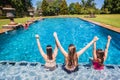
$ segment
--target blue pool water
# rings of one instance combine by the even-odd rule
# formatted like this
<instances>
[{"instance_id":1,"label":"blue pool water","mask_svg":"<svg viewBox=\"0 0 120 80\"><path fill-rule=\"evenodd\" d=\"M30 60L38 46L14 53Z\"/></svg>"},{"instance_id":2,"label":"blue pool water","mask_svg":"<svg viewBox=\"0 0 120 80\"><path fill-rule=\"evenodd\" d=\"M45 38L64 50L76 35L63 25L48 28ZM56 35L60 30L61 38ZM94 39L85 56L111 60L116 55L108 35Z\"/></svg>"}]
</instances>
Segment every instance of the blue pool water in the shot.
<instances>
[{"instance_id":1,"label":"blue pool water","mask_svg":"<svg viewBox=\"0 0 120 80\"><path fill-rule=\"evenodd\" d=\"M54 49L55 43L53 35L53 32L57 32L58 36L59 39L62 45L65 49L67 51L69 50L67 49L70 43L72 43L76 46L77 52L93 39L94 36L98 36L99 38L99 40L97 42L97 48L101 48L104 49L107 41L107 36L110 35L111 35L112 39L110 45L108 56L106 61L105 64L113 64L117 65L120 64L120 57L119 59L120 53L120 34L107 29L101 27L97 25L82 20L78 18L46 18L46 19L39 21L36 22L30 25L29 29L25 30L24 29L20 29L8 32L8 34L1 34L0 37L0 61L20 61L37 62L44 63L44 60L40 54L38 49L35 37L35 34L39 34L40 36L40 41L42 46L44 50L45 51L47 44L51 44ZM94 46L91 46L88 50L83 53L79 58L79 63L89 63L89 57L92 57L92 47ZM64 57L60 51L59 52L57 56L57 63L63 63L64 61Z\"/></svg>"}]
</instances>

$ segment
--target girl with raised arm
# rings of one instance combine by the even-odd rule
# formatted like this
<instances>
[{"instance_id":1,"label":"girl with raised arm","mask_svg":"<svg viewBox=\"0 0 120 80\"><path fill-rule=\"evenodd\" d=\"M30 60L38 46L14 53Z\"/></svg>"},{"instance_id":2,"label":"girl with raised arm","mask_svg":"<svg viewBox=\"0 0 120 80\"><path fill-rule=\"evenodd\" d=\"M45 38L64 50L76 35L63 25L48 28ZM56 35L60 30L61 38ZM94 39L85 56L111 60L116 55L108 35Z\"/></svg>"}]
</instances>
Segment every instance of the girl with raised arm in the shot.
<instances>
[{"instance_id":1,"label":"girl with raised arm","mask_svg":"<svg viewBox=\"0 0 120 80\"><path fill-rule=\"evenodd\" d=\"M98 40L98 38L97 37L93 37L95 38L82 49L80 51L76 52L76 47L72 44L69 45L68 49L68 53L64 50L59 41L57 35L55 31L54 33L54 37L59 48L65 57L65 65L63 65L63 69L68 73L72 73L73 72L78 71L78 59L81 54L85 52L85 50L87 50L94 42Z\"/></svg>"},{"instance_id":2,"label":"girl with raised arm","mask_svg":"<svg viewBox=\"0 0 120 80\"><path fill-rule=\"evenodd\" d=\"M97 49L96 51L96 42L94 42L93 53L93 63L92 61L93 65L93 68L97 70L101 70L104 69L104 65L103 64L107 57L109 45L110 45L111 36L108 36L108 39L105 50L104 51L101 49Z\"/></svg>"},{"instance_id":3,"label":"girl with raised arm","mask_svg":"<svg viewBox=\"0 0 120 80\"><path fill-rule=\"evenodd\" d=\"M39 41L39 35L36 35L37 44L40 52L42 56L45 60L46 61L45 66L45 68L49 69L51 71L55 69L56 67L56 58L58 50L57 46L56 45L53 53L52 48L52 46L51 45L47 45L46 49L47 53L46 55L43 50Z\"/></svg>"}]
</instances>

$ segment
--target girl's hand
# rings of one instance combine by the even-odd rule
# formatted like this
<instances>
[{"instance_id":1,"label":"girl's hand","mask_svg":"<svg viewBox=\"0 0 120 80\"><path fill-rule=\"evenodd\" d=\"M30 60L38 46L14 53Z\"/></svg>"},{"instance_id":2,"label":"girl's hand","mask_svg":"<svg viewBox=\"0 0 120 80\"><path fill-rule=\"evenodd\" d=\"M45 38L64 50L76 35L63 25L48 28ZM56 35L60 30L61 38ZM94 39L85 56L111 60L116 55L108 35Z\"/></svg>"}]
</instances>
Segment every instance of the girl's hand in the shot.
<instances>
[{"instance_id":1,"label":"girl's hand","mask_svg":"<svg viewBox=\"0 0 120 80\"><path fill-rule=\"evenodd\" d=\"M39 39L39 35L37 34L35 35L36 39Z\"/></svg>"},{"instance_id":2,"label":"girl's hand","mask_svg":"<svg viewBox=\"0 0 120 80\"><path fill-rule=\"evenodd\" d=\"M55 33L54 31L53 36L56 37L57 35L56 31Z\"/></svg>"},{"instance_id":3,"label":"girl's hand","mask_svg":"<svg viewBox=\"0 0 120 80\"><path fill-rule=\"evenodd\" d=\"M96 35L93 40L96 41L99 39Z\"/></svg>"},{"instance_id":4,"label":"girl's hand","mask_svg":"<svg viewBox=\"0 0 120 80\"><path fill-rule=\"evenodd\" d=\"M112 40L111 39L111 36L109 35L108 34L108 39Z\"/></svg>"}]
</instances>

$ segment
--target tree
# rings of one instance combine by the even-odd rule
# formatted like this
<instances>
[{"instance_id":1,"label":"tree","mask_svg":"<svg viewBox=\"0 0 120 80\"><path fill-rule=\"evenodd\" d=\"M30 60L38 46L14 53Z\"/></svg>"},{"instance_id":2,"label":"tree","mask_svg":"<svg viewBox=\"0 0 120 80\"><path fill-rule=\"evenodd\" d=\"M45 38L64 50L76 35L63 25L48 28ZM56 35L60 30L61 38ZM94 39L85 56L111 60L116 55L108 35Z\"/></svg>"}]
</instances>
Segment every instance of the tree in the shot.
<instances>
[{"instance_id":1,"label":"tree","mask_svg":"<svg viewBox=\"0 0 120 80\"><path fill-rule=\"evenodd\" d=\"M32 7L32 3L31 0L11 0L11 3L14 8L16 8L16 15L20 17L21 17L28 14L28 9Z\"/></svg>"},{"instance_id":2,"label":"tree","mask_svg":"<svg viewBox=\"0 0 120 80\"><path fill-rule=\"evenodd\" d=\"M85 7L90 8L95 8L95 5L94 0L87 0L85 6Z\"/></svg>"},{"instance_id":3,"label":"tree","mask_svg":"<svg viewBox=\"0 0 120 80\"><path fill-rule=\"evenodd\" d=\"M11 0L0 0L0 6L5 7L5 5L11 5Z\"/></svg>"},{"instance_id":4,"label":"tree","mask_svg":"<svg viewBox=\"0 0 120 80\"><path fill-rule=\"evenodd\" d=\"M46 0L43 0L42 3L41 7L42 11L42 13L45 17L47 15L48 11L47 12L48 8L49 5Z\"/></svg>"},{"instance_id":5,"label":"tree","mask_svg":"<svg viewBox=\"0 0 120 80\"><path fill-rule=\"evenodd\" d=\"M36 2L37 10L41 9L42 3L41 1L38 1Z\"/></svg>"},{"instance_id":6,"label":"tree","mask_svg":"<svg viewBox=\"0 0 120 80\"><path fill-rule=\"evenodd\" d=\"M51 16L55 15L55 8L53 6L49 5L47 8L47 15Z\"/></svg>"},{"instance_id":7,"label":"tree","mask_svg":"<svg viewBox=\"0 0 120 80\"><path fill-rule=\"evenodd\" d=\"M83 0L81 2L81 13L83 14L87 14L88 13L86 5L87 1Z\"/></svg>"},{"instance_id":8,"label":"tree","mask_svg":"<svg viewBox=\"0 0 120 80\"><path fill-rule=\"evenodd\" d=\"M104 4L102 8L103 13L111 13L112 5L112 0L104 0Z\"/></svg>"},{"instance_id":9,"label":"tree","mask_svg":"<svg viewBox=\"0 0 120 80\"><path fill-rule=\"evenodd\" d=\"M112 1L112 6L111 13L120 13L120 0L114 0L116 1Z\"/></svg>"},{"instance_id":10,"label":"tree","mask_svg":"<svg viewBox=\"0 0 120 80\"><path fill-rule=\"evenodd\" d=\"M60 11L60 5L61 1L59 0L54 0L53 4L52 2L53 7L55 10L55 14L58 15Z\"/></svg>"},{"instance_id":11,"label":"tree","mask_svg":"<svg viewBox=\"0 0 120 80\"><path fill-rule=\"evenodd\" d=\"M86 6L86 1L82 0L81 3L82 1L81 6L84 7Z\"/></svg>"},{"instance_id":12,"label":"tree","mask_svg":"<svg viewBox=\"0 0 120 80\"><path fill-rule=\"evenodd\" d=\"M42 8L41 10L42 2L43 1L37 1L36 3L37 9L36 10L36 14L34 15L39 16L43 14L41 14L42 12Z\"/></svg>"},{"instance_id":13,"label":"tree","mask_svg":"<svg viewBox=\"0 0 120 80\"><path fill-rule=\"evenodd\" d=\"M23 11L25 15L28 15L28 10L29 8L33 8L32 4L32 0L21 0L23 4L22 6L24 11Z\"/></svg>"},{"instance_id":14,"label":"tree","mask_svg":"<svg viewBox=\"0 0 120 80\"><path fill-rule=\"evenodd\" d=\"M16 7L16 16L22 17L24 12L24 8L23 4L21 0L17 1L18 0L11 0L12 5L15 9Z\"/></svg>"},{"instance_id":15,"label":"tree","mask_svg":"<svg viewBox=\"0 0 120 80\"><path fill-rule=\"evenodd\" d=\"M75 5L75 12L76 14L80 14L81 10L80 12L81 8L81 7L79 3L77 2Z\"/></svg>"},{"instance_id":16,"label":"tree","mask_svg":"<svg viewBox=\"0 0 120 80\"><path fill-rule=\"evenodd\" d=\"M80 14L81 12L81 7L79 3L77 2L75 3L71 3L69 6L69 10L70 14Z\"/></svg>"},{"instance_id":17,"label":"tree","mask_svg":"<svg viewBox=\"0 0 120 80\"><path fill-rule=\"evenodd\" d=\"M54 15L58 15L60 12L60 6L61 0L43 0L42 3L42 7L41 5L43 15L45 16L50 15L48 16ZM49 2L49 3L48 4L48 2Z\"/></svg>"},{"instance_id":18,"label":"tree","mask_svg":"<svg viewBox=\"0 0 120 80\"><path fill-rule=\"evenodd\" d=\"M69 10L70 14L75 14L75 3L71 3L69 6Z\"/></svg>"},{"instance_id":19,"label":"tree","mask_svg":"<svg viewBox=\"0 0 120 80\"><path fill-rule=\"evenodd\" d=\"M3 7L12 7L16 9L16 11L15 12L18 17L24 16L24 15L28 14L28 8L31 7L32 7L32 3L31 0L0 0L0 5Z\"/></svg>"},{"instance_id":20,"label":"tree","mask_svg":"<svg viewBox=\"0 0 120 80\"><path fill-rule=\"evenodd\" d=\"M65 0L62 0L62 1L60 5L60 14L64 14L62 15L67 14L68 14L68 9L67 4Z\"/></svg>"},{"instance_id":21,"label":"tree","mask_svg":"<svg viewBox=\"0 0 120 80\"><path fill-rule=\"evenodd\" d=\"M102 13L120 13L120 0L113 0L115 1L111 0L105 0L104 3L104 4L101 9L102 11Z\"/></svg>"},{"instance_id":22,"label":"tree","mask_svg":"<svg viewBox=\"0 0 120 80\"><path fill-rule=\"evenodd\" d=\"M95 6L96 5L94 1L95 0L82 0L81 3L82 1L81 8L81 13L86 14L90 14L97 13L96 10L97 10Z\"/></svg>"}]
</instances>

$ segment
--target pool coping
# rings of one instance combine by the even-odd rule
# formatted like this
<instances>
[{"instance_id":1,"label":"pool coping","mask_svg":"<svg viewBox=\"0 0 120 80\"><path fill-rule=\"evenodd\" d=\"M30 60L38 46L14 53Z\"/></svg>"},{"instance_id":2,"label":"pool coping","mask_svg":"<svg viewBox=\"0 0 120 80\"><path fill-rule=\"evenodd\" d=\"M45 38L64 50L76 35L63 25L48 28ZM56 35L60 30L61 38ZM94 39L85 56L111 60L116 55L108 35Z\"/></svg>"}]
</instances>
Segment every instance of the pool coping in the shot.
<instances>
[{"instance_id":1,"label":"pool coping","mask_svg":"<svg viewBox=\"0 0 120 80\"><path fill-rule=\"evenodd\" d=\"M12 31L14 29L2 29L4 28L0 29L0 34L2 34L9 31Z\"/></svg>"},{"instance_id":2,"label":"pool coping","mask_svg":"<svg viewBox=\"0 0 120 80\"><path fill-rule=\"evenodd\" d=\"M0 65L11 65L12 63L19 64L21 67L21 65L24 66L22 65L26 66L28 64L39 64L43 66L44 64L45 66L45 63L37 62L39 61L34 62L24 61L13 61L5 60L1 60L0 63ZM80 67L80 65L88 66L93 65L91 63L85 62L80 62L78 63ZM118 64L104 64L104 66L118 66L119 68L120 65ZM58 63L56 62L57 65L63 65L65 63Z\"/></svg>"},{"instance_id":3,"label":"pool coping","mask_svg":"<svg viewBox=\"0 0 120 80\"><path fill-rule=\"evenodd\" d=\"M95 21L84 18L77 17L80 19L93 23L100 26L101 27L114 31L120 33L120 28L115 27L110 25L98 22L95 22Z\"/></svg>"}]
</instances>

